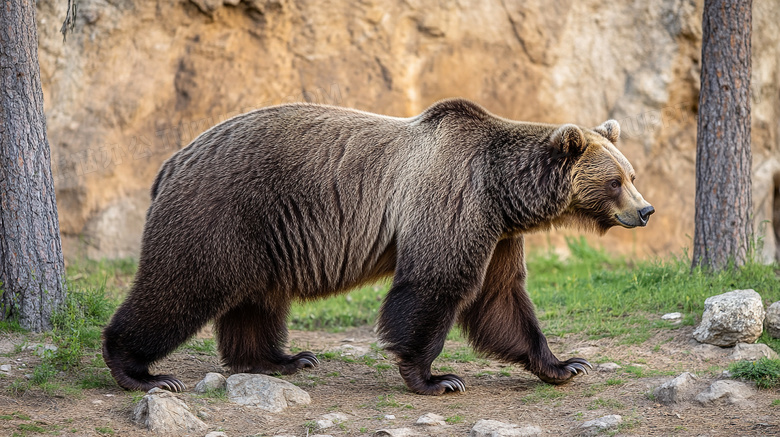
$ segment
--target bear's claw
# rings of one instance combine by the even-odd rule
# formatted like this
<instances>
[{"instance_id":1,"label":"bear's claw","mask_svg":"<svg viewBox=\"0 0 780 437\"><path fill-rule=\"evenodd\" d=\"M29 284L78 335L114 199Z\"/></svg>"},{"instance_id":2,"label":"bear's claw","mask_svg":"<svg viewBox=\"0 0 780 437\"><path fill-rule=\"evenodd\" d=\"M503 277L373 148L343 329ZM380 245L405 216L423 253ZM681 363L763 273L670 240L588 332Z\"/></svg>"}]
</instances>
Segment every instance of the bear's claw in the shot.
<instances>
[{"instance_id":1,"label":"bear's claw","mask_svg":"<svg viewBox=\"0 0 780 437\"><path fill-rule=\"evenodd\" d=\"M566 383L575 377L581 374L589 374L589 369L593 369L593 366L586 360L582 358L571 358L571 359L561 362L553 368L558 371L536 373L541 380L548 383L557 385Z\"/></svg>"},{"instance_id":2,"label":"bear's claw","mask_svg":"<svg viewBox=\"0 0 780 437\"><path fill-rule=\"evenodd\" d=\"M174 377L170 375L160 375L154 383L157 387L173 392L182 392L186 389L186 385L179 380Z\"/></svg>"},{"instance_id":3,"label":"bear's claw","mask_svg":"<svg viewBox=\"0 0 780 437\"><path fill-rule=\"evenodd\" d=\"M303 368L312 367L312 368L320 364L320 362L316 356L311 352L305 351L307 352L302 352L298 354L293 357L293 361L297 361L297 362L301 363Z\"/></svg>"},{"instance_id":4,"label":"bear's claw","mask_svg":"<svg viewBox=\"0 0 780 437\"><path fill-rule=\"evenodd\" d=\"M434 384L441 386L445 388L445 392L466 392L465 384L461 378L455 375L451 374L446 374L448 375L434 376L431 381Z\"/></svg>"}]
</instances>

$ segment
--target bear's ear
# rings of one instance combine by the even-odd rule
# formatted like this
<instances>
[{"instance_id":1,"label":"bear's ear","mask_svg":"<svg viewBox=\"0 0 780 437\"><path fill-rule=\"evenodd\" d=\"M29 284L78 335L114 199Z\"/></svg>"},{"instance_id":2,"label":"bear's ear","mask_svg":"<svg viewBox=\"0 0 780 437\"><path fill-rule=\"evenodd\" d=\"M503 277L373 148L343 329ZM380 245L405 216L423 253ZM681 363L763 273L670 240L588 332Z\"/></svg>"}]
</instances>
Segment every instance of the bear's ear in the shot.
<instances>
[{"instance_id":1,"label":"bear's ear","mask_svg":"<svg viewBox=\"0 0 780 437\"><path fill-rule=\"evenodd\" d=\"M620 126L616 120L608 120L599 126L593 129L593 130L601 135L607 139L614 144L616 144L620 135Z\"/></svg>"},{"instance_id":2,"label":"bear's ear","mask_svg":"<svg viewBox=\"0 0 780 437\"><path fill-rule=\"evenodd\" d=\"M573 124L566 124L557 128L553 133L550 140L552 145L556 151L560 152L563 156L578 155L582 153L585 145L585 139L582 130L577 126Z\"/></svg>"}]
</instances>

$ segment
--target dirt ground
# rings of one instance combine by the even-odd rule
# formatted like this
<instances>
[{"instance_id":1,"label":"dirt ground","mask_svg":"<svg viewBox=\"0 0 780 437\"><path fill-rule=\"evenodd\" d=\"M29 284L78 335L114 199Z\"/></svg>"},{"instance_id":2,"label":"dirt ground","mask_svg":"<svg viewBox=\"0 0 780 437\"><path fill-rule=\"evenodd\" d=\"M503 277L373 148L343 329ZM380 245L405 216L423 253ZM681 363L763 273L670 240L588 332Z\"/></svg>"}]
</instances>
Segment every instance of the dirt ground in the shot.
<instances>
[{"instance_id":1,"label":"dirt ground","mask_svg":"<svg viewBox=\"0 0 780 437\"><path fill-rule=\"evenodd\" d=\"M518 367L487 360L454 354L433 364L436 371L462 375L467 383L467 392L434 397L418 396L407 391L391 359L380 357L375 363L355 362L339 357L323 359L321 365L284 378L307 391L313 400L310 405L292 407L281 413L271 414L255 408L232 404L223 397L209 397L193 393L192 388L208 372L225 372L216 356L183 349L160 362L156 370L178 375L188 386L188 391L179 396L208 423L210 431L223 431L230 437L254 435L371 435L378 429L409 427L423 435L467 435L474 423L481 419L540 426L547 435L576 435L579 425L585 421L611 414L620 414L624 421L616 435L743 436L780 435L780 406L771 404L780 397L780 389L762 390L750 399L750 405L738 407L726 404L704 407L693 402L670 406L659 405L648 395L654 387L684 371L697 372L704 387L715 379L729 364L724 361L705 361L690 353L692 328L685 327L675 330L660 330L649 340L639 345L625 345L614 339L583 340L574 336L550 340L551 348L561 358L576 355L589 359L592 363L615 362L624 367L613 372L594 371L560 387L548 386ZM125 392L117 387L82 390L64 395L35 389L16 395L10 387L36 364L38 357L30 351L15 351L14 342L22 339L7 336L0 340L0 364L11 364L12 370L0 379L0 435L144 436L151 434L131 422L131 413L142 393ZM293 331L289 334L292 346L320 354L347 344L357 347L369 347L376 339L371 329L366 327L339 333ZM347 413L349 421L323 430L314 430L312 422L331 412ZM446 426L426 427L414 425L419 416L431 412L449 419ZM444 351L463 351L464 343L448 341ZM200 337L209 337L207 330Z\"/></svg>"}]
</instances>

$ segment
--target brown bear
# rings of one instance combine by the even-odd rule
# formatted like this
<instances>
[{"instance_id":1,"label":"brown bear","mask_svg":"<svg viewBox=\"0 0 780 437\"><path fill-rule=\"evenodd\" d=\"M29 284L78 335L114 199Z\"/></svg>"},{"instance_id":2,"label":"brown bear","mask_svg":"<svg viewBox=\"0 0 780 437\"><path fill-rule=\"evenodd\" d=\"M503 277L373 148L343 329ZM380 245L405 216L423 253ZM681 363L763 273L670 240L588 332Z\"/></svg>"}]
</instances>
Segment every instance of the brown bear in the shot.
<instances>
[{"instance_id":1,"label":"brown bear","mask_svg":"<svg viewBox=\"0 0 780 437\"><path fill-rule=\"evenodd\" d=\"M415 118L395 118L337 107L308 104L288 104L248 112L211 128L165 162L153 184L138 270L132 289L104 331L103 356L118 384L126 389L147 390L155 386L180 392L185 386L172 375L150 375L149 366L169 353L214 319L222 361L232 372L290 373L319 363L314 353L285 354L286 318L292 301L327 297L381 277L395 275L377 321L381 340L397 358L401 375L412 392L434 395L466 389L458 375L432 375L431 364L442 349L448 331L458 322L478 353L521 365L548 383L563 383L591 365L581 357L560 361L550 351L525 288L523 234L553 226L581 226L603 233L612 226L643 227L654 210L633 187L634 169L614 145L619 135L618 123L610 120L592 130L575 126L516 122L493 115L477 104L461 99L439 101Z\"/></svg>"}]
</instances>

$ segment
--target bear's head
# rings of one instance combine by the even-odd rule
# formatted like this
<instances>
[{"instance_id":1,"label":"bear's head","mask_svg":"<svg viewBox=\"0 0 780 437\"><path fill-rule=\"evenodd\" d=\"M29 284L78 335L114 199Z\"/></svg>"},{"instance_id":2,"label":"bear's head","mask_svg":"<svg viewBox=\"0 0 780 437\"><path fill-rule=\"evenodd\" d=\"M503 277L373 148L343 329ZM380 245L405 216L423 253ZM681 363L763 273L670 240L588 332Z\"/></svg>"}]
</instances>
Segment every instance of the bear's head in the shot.
<instances>
[{"instance_id":1,"label":"bear's head","mask_svg":"<svg viewBox=\"0 0 780 437\"><path fill-rule=\"evenodd\" d=\"M593 229L602 234L615 225L630 228L646 225L654 209L635 188L634 183L636 175L632 166L615 145L620 134L620 127L616 120L610 120L595 128L591 129L582 129L575 125L569 124L558 127L552 137L552 141L563 153L579 155L573 167L571 176L572 194L570 205L562 218L565 224L573 224Z\"/></svg>"}]
</instances>

